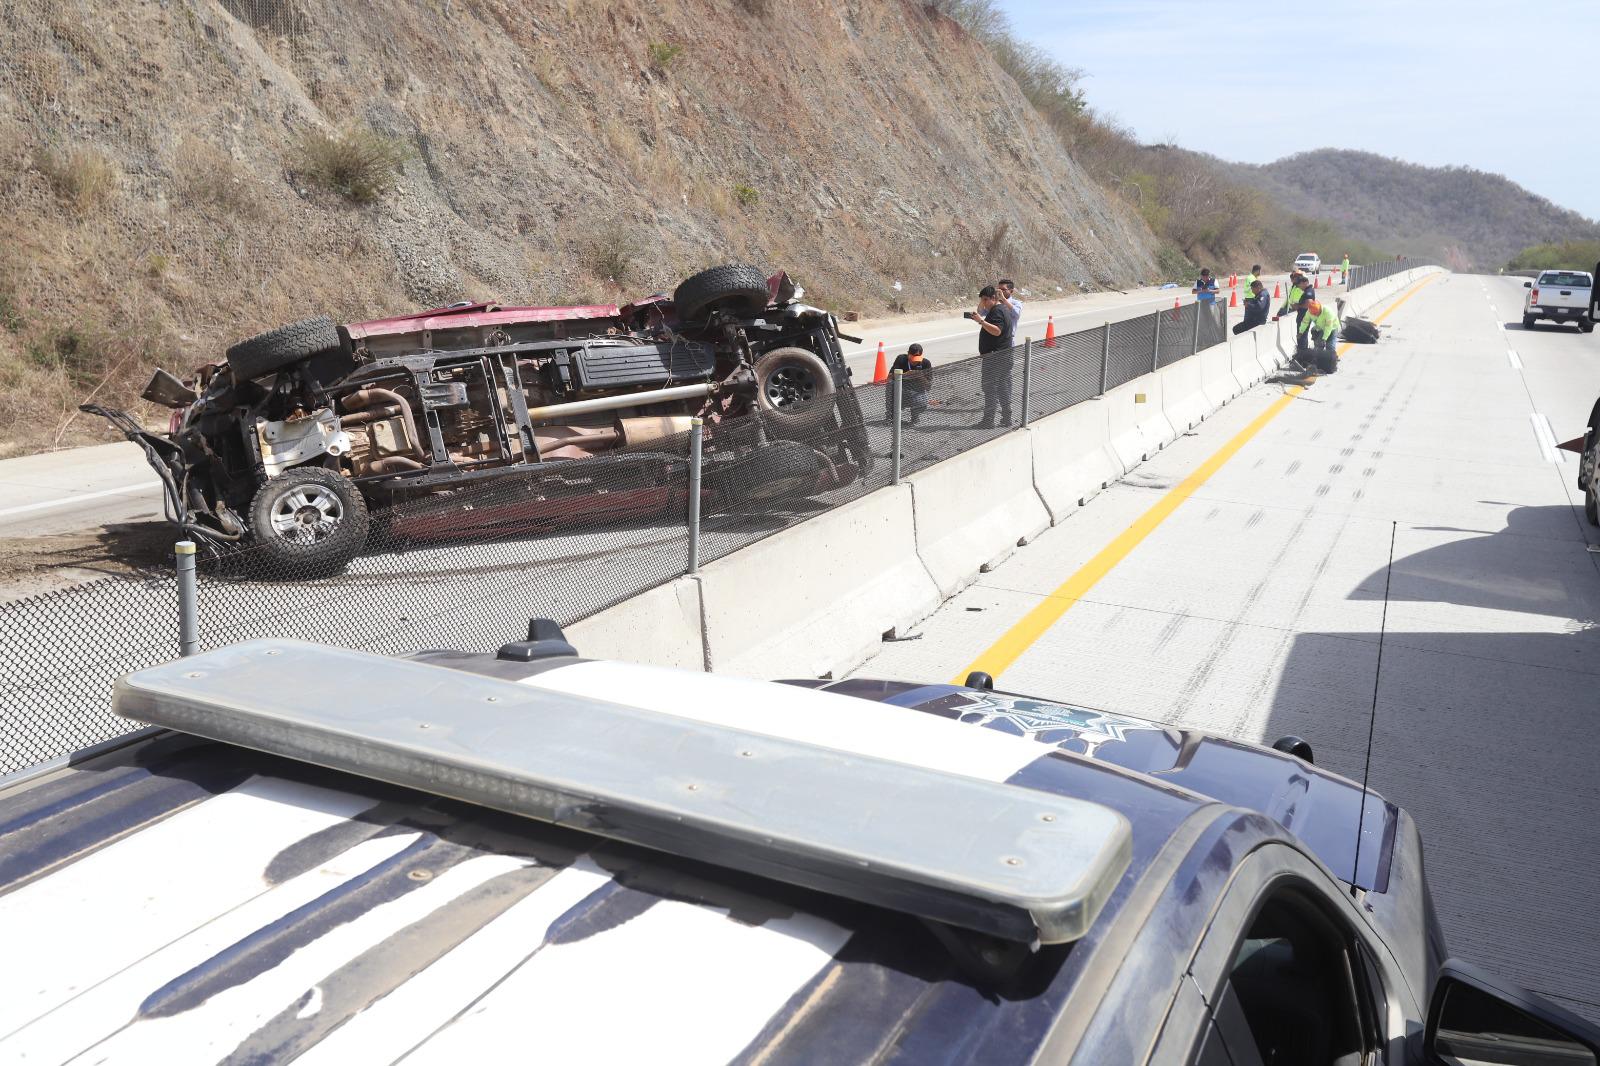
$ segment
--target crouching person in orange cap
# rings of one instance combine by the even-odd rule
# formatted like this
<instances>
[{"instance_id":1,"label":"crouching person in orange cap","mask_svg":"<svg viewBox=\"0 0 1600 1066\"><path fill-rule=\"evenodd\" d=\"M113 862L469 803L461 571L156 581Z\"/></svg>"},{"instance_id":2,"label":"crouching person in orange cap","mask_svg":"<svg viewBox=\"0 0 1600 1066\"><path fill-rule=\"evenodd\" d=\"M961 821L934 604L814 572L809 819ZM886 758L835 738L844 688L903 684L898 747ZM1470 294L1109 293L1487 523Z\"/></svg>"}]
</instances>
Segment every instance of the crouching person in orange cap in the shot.
<instances>
[{"instance_id":1,"label":"crouching person in orange cap","mask_svg":"<svg viewBox=\"0 0 1600 1066\"><path fill-rule=\"evenodd\" d=\"M1306 296L1296 309L1305 311L1299 322L1299 334L1309 337L1316 366L1321 373L1330 374L1337 371L1336 340L1341 323L1331 302L1325 303Z\"/></svg>"},{"instance_id":2,"label":"crouching person in orange cap","mask_svg":"<svg viewBox=\"0 0 1600 1066\"><path fill-rule=\"evenodd\" d=\"M920 417L928 409L933 363L924 355L922 344L912 343L906 352L896 358L890 371L902 372L902 400L905 408L909 413L909 423L915 425Z\"/></svg>"}]
</instances>

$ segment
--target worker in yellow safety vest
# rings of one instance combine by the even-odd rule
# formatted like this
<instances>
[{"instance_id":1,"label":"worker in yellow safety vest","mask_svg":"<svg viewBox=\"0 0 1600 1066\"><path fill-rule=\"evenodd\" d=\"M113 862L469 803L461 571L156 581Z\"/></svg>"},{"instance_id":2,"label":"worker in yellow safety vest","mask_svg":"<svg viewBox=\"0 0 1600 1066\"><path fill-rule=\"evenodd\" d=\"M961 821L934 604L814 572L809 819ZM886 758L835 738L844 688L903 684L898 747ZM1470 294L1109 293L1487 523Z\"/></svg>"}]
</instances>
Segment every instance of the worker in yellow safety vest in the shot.
<instances>
[{"instance_id":1,"label":"worker in yellow safety vest","mask_svg":"<svg viewBox=\"0 0 1600 1066\"><path fill-rule=\"evenodd\" d=\"M1296 349L1297 357L1307 344L1305 332L1298 330L1305 317L1305 300L1315 296L1315 291L1313 286L1303 273L1295 271L1290 276L1285 302L1273 317L1273 321L1277 321L1291 310L1295 310L1297 331L1296 336Z\"/></svg>"},{"instance_id":2,"label":"worker in yellow safety vest","mask_svg":"<svg viewBox=\"0 0 1600 1066\"><path fill-rule=\"evenodd\" d=\"M1350 260L1347 251L1343 256L1340 269L1341 275L1341 283L1347 282L1350 266Z\"/></svg>"},{"instance_id":3,"label":"worker in yellow safety vest","mask_svg":"<svg viewBox=\"0 0 1600 1066\"><path fill-rule=\"evenodd\" d=\"M1301 302L1305 312L1297 330L1301 336L1309 335L1317 367L1321 372L1329 374L1336 372L1338 359L1335 344L1341 324L1332 302L1325 303L1307 296ZM1297 350L1305 346L1297 344Z\"/></svg>"},{"instance_id":4,"label":"worker in yellow safety vest","mask_svg":"<svg viewBox=\"0 0 1600 1066\"><path fill-rule=\"evenodd\" d=\"M1245 295L1244 299L1249 299L1251 295L1253 283L1258 280L1262 267L1260 264L1254 264L1242 282L1241 287Z\"/></svg>"}]
</instances>

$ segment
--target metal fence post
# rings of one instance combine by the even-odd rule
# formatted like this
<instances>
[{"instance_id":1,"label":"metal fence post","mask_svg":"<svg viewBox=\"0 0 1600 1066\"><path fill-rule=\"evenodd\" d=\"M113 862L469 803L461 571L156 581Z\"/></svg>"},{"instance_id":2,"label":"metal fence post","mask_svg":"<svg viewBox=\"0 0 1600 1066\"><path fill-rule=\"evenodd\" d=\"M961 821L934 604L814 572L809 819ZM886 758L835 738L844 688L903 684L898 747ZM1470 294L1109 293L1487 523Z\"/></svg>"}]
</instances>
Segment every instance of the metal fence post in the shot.
<instances>
[{"instance_id":1,"label":"metal fence post","mask_svg":"<svg viewBox=\"0 0 1600 1066\"><path fill-rule=\"evenodd\" d=\"M180 656L187 657L199 653L199 641L196 563L196 545L193 541L183 540L175 543L176 579L178 600Z\"/></svg>"},{"instance_id":2,"label":"metal fence post","mask_svg":"<svg viewBox=\"0 0 1600 1066\"><path fill-rule=\"evenodd\" d=\"M891 383L891 423L892 485L899 485L901 481L902 457L902 440L903 384L904 372L898 369L893 371Z\"/></svg>"},{"instance_id":3,"label":"metal fence post","mask_svg":"<svg viewBox=\"0 0 1600 1066\"><path fill-rule=\"evenodd\" d=\"M703 419L694 418L690 434L690 467L689 472L688 549L687 574L695 574L699 571L703 432Z\"/></svg>"},{"instance_id":4,"label":"metal fence post","mask_svg":"<svg viewBox=\"0 0 1600 1066\"><path fill-rule=\"evenodd\" d=\"M1198 353L1201 329L1202 313L1209 313L1206 305L1196 303L1193 336L1191 348L1191 356Z\"/></svg>"},{"instance_id":5,"label":"metal fence post","mask_svg":"<svg viewBox=\"0 0 1600 1066\"><path fill-rule=\"evenodd\" d=\"M1099 395L1103 395L1107 392L1108 386L1109 359L1111 344L1111 324L1108 320L1103 326L1102 335L1102 357L1100 375Z\"/></svg>"},{"instance_id":6,"label":"metal fence post","mask_svg":"<svg viewBox=\"0 0 1600 1066\"><path fill-rule=\"evenodd\" d=\"M1029 424L1030 414L1031 380L1031 362L1032 342L1031 338L1025 338L1024 347L1024 360L1021 405L1020 414L1020 426L1025 427Z\"/></svg>"},{"instance_id":7,"label":"metal fence post","mask_svg":"<svg viewBox=\"0 0 1600 1066\"><path fill-rule=\"evenodd\" d=\"M1154 314L1154 338L1151 369L1152 374L1159 368L1160 342L1161 332L1161 319L1164 312L1159 311Z\"/></svg>"}]
</instances>

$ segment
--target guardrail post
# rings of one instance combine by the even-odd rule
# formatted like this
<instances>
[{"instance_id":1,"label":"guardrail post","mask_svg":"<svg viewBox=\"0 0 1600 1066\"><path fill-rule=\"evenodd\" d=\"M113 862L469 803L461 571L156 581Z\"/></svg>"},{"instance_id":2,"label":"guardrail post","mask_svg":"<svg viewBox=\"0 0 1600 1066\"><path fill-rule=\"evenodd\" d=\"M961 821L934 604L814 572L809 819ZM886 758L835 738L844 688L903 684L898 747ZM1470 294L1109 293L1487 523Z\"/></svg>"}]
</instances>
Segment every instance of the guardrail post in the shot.
<instances>
[{"instance_id":1,"label":"guardrail post","mask_svg":"<svg viewBox=\"0 0 1600 1066\"><path fill-rule=\"evenodd\" d=\"M903 371L897 369L892 372L891 389L891 420L892 486L901 484L902 454Z\"/></svg>"},{"instance_id":2,"label":"guardrail post","mask_svg":"<svg viewBox=\"0 0 1600 1066\"><path fill-rule=\"evenodd\" d=\"M1154 316L1155 325L1151 370L1153 374L1159 367L1160 342L1161 330L1161 318L1165 312L1157 311Z\"/></svg>"},{"instance_id":3,"label":"guardrail post","mask_svg":"<svg viewBox=\"0 0 1600 1066\"><path fill-rule=\"evenodd\" d=\"M1031 362L1032 342L1031 338L1025 338L1024 347L1024 360L1020 417L1020 426L1025 427L1029 424L1030 416L1031 381Z\"/></svg>"},{"instance_id":4,"label":"guardrail post","mask_svg":"<svg viewBox=\"0 0 1600 1066\"><path fill-rule=\"evenodd\" d=\"M1108 321L1103 324L1102 337L1102 357L1100 375L1099 395L1103 395L1107 392L1108 384L1109 359L1111 343L1111 323Z\"/></svg>"},{"instance_id":5,"label":"guardrail post","mask_svg":"<svg viewBox=\"0 0 1600 1066\"><path fill-rule=\"evenodd\" d=\"M692 575L699 572L703 437L703 419L695 418L692 422L690 437L689 497L688 520L688 548L687 573Z\"/></svg>"},{"instance_id":6,"label":"guardrail post","mask_svg":"<svg viewBox=\"0 0 1600 1066\"><path fill-rule=\"evenodd\" d=\"M1209 313L1206 305L1196 303L1196 308L1191 349L1191 356L1198 353L1199 349L1200 333L1202 313Z\"/></svg>"},{"instance_id":7,"label":"guardrail post","mask_svg":"<svg viewBox=\"0 0 1600 1066\"><path fill-rule=\"evenodd\" d=\"M199 653L199 643L196 562L196 544L189 540L183 540L175 543L176 579L178 600L180 656L187 657Z\"/></svg>"}]
</instances>

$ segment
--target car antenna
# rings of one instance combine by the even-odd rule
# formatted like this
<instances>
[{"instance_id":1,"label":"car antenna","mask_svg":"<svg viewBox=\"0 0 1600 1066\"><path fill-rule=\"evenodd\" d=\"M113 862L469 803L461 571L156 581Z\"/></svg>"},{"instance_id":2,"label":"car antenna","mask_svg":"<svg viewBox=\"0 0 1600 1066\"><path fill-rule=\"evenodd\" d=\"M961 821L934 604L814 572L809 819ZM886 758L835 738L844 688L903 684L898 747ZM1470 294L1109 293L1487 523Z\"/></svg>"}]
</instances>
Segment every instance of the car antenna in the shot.
<instances>
[{"instance_id":1,"label":"car antenna","mask_svg":"<svg viewBox=\"0 0 1600 1066\"><path fill-rule=\"evenodd\" d=\"M1356 830L1355 858L1352 869L1351 888L1352 897L1356 899L1358 890L1356 880L1359 875L1359 862L1370 771L1370 764L1373 745L1384 639L1397 529L1397 522L1391 521L1391 540L1385 579L1385 590L1381 618L1371 711L1369 715L1369 732L1366 748L1363 771L1361 801Z\"/></svg>"}]
</instances>

